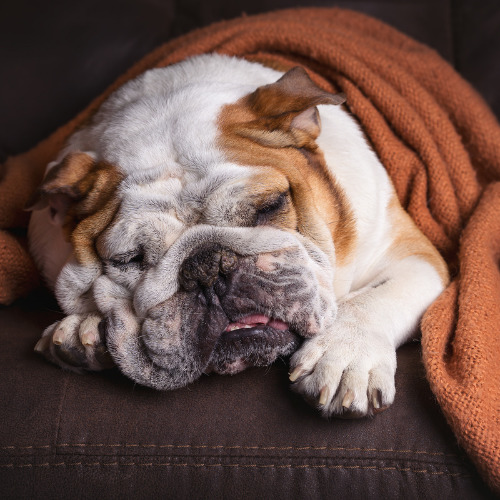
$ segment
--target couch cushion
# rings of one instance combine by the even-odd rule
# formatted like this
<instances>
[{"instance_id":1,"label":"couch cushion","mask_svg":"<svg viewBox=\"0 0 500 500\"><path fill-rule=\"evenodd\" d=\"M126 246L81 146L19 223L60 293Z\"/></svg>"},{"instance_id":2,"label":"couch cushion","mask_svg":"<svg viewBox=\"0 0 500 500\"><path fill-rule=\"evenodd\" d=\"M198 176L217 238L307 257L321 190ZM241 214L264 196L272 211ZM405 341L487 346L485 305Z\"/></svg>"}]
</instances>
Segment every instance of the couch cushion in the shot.
<instances>
[{"instance_id":1,"label":"couch cushion","mask_svg":"<svg viewBox=\"0 0 500 500\"><path fill-rule=\"evenodd\" d=\"M288 389L287 364L283 361L270 368L252 369L233 377L212 375L204 377L189 387L171 392L159 392L135 385L115 370L94 374L79 375L61 370L33 352L33 347L45 326L60 317L45 294L38 294L11 307L0 309L0 335L3 348L0 352L0 422L0 497L71 498L124 498L136 490L138 497L159 496L179 498L254 498L261 495L287 499L335 495L336 498L485 498L488 494L473 467L457 446L431 394L423 373L418 343L406 346L398 351L397 396L393 407L371 419L326 421Z\"/></svg>"}]
</instances>

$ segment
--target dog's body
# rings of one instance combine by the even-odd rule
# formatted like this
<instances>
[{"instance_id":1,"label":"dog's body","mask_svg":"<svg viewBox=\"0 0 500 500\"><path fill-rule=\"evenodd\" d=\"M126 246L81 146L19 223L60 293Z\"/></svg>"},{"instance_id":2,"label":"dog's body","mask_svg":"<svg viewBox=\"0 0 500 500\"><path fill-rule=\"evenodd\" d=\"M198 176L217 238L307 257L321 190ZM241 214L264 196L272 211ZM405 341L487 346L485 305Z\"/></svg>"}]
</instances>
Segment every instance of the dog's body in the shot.
<instances>
[{"instance_id":1,"label":"dog's body","mask_svg":"<svg viewBox=\"0 0 500 500\"><path fill-rule=\"evenodd\" d=\"M36 349L63 367L98 369L114 364L135 381L164 390L184 386L206 372L235 373L249 366L270 364L276 357L293 353L290 378L295 389L319 405L324 414L365 415L391 404L394 397L395 350L415 332L423 312L445 287L448 277L444 261L400 206L387 174L352 117L338 105L343 99L318 89L298 67L285 74L239 59L207 54L167 68L151 70L113 94L86 127L75 133L47 173L30 225L31 250L68 317L47 329Z\"/></svg>"}]
</instances>

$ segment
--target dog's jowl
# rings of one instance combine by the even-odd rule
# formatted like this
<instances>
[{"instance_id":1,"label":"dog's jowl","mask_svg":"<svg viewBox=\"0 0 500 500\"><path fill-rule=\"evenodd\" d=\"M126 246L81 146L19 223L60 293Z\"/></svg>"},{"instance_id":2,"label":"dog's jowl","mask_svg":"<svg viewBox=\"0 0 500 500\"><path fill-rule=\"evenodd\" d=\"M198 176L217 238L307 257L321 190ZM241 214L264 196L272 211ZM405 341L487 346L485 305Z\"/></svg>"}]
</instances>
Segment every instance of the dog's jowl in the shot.
<instances>
[{"instance_id":1,"label":"dog's jowl","mask_svg":"<svg viewBox=\"0 0 500 500\"><path fill-rule=\"evenodd\" d=\"M47 329L35 348L53 362L73 370L98 370L115 365L133 381L159 389L173 389L187 385L205 373L233 374L251 366L270 365L277 357L290 355L291 386L326 415L366 416L390 405L394 398L395 349L415 334L422 314L449 280L443 260L402 209L387 174L356 123L343 106L344 97L320 90L309 78L305 70L297 67L284 74L252 62L216 55L204 55L161 69L151 70L120 88L105 102L85 127L77 131L50 165L32 208L29 242L40 269L67 316Z\"/></svg>"}]
</instances>

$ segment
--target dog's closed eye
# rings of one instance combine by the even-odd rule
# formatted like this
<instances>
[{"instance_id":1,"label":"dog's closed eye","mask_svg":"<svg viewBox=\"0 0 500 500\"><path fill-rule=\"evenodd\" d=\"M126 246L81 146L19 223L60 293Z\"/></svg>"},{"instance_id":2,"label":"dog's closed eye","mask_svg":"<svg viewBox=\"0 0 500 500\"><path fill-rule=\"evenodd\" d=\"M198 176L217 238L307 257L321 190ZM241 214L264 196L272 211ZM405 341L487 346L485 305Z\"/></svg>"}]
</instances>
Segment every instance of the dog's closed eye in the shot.
<instances>
[{"instance_id":1,"label":"dog's closed eye","mask_svg":"<svg viewBox=\"0 0 500 500\"><path fill-rule=\"evenodd\" d=\"M268 222L275 216L286 209L288 204L289 195L289 191L286 191L268 200L259 207L258 208L256 214L256 225L264 224Z\"/></svg>"},{"instance_id":2,"label":"dog's closed eye","mask_svg":"<svg viewBox=\"0 0 500 500\"><path fill-rule=\"evenodd\" d=\"M144 253L142 249L135 249L135 250L128 252L116 255L109 259L108 262L114 267L122 269L127 268L130 266L134 266L141 269L145 267L144 257Z\"/></svg>"}]
</instances>

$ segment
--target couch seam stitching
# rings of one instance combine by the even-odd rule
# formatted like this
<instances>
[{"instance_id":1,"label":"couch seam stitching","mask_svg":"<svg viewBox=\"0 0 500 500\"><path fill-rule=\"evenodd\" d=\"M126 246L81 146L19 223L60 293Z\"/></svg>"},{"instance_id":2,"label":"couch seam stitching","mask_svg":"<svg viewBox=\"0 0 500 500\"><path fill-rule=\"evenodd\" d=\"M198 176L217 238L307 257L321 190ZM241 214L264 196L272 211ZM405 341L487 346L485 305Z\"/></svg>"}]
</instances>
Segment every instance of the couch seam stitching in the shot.
<instances>
[{"instance_id":1,"label":"couch seam stitching","mask_svg":"<svg viewBox=\"0 0 500 500\"><path fill-rule=\"evenodd\" d=\"M96 447L119 448L151 448L160 449L164 448L177 449L216 449L229 450L233 449L238 450L259 450L304 451L308 450L317 451L351 451L374 452L385 452L406 453L436 456L456 457L460 458L459 454L440 452L433 452L421 450L413 450L387 449L356 447L340 447L318 446L267 446L257 445L253 446L237 445L232 446L222 445L185 445L165 444L161 445L153 444L116 444L94 443L75 443L73 444L65 443L53 445L57 448L69 447L88 448ZM33 445L29 446L4 446L0 447L1 450L8 450L47 449L51 448L51 445Z\"/></svg>"},{"instance_id":2,"label":"couch seam stitching","mask_svg":"<svg viewBox=\"0 0 500 500\"><path fill-rule=\"evenodd\" d=\"M98 462L84 463L80 462L72 463L61 462L52 464L47 462L40 464L6 464L0 465L1 468L16 468L78 466L86 467L109 466L118 466L163 467L167 466L176 467L223 467L246 468L304 469L319 469L364 470L387 471L409 472L417 474L424 474L440 476L463 477L471 478L472 475L459 472L455 473L448 471L435 471L427 469L418 469L391 467L365 466L357 465L350 466L340 465L330 465L324 464L318 465L300 464L302 465L288 464L227 464L219 463L215 464L203 463L175 463L171 462L163 463L141 463L133 462L129 463L111 462Z\"/></svg>"}]
</instances>

